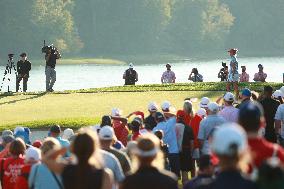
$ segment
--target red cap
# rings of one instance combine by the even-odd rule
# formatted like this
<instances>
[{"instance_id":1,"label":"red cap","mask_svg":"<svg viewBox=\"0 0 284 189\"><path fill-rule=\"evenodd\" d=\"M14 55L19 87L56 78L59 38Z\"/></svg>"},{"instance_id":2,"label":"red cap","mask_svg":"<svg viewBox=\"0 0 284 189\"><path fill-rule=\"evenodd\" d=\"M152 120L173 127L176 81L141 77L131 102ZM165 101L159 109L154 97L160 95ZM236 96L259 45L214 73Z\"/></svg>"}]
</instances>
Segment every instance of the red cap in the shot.
<instances>
[{"instance_id":1,"label":"red cap","mask_svg":"<svg viewBox=\"0 0 284 189\"><path fill-rule=\"evenodd\" d=\"M42 142L39 140L35 140L32 145L33 146L37 148L40 148L42 146Z\"/></svg>"}]
</instances>

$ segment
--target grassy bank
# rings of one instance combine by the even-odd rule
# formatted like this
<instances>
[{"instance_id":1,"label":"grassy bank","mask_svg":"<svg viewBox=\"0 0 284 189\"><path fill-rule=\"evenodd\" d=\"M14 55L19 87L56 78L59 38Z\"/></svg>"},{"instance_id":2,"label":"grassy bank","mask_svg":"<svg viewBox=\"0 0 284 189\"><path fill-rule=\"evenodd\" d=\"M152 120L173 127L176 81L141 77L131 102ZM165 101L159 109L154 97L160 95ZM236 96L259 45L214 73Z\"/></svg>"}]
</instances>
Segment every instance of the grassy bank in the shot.
<instances>
[{"instance_id":1,"label":"grassy bank","mask_svg":"<svg viewBox=\"0 0 284 189\"><path fill-rule=\"evenodd\" d=\"M122 109L125 115L133 111L141 110L147 113L147 106L150 101L156 101L159 105L165 100L170 101L177 109L182 108L183 98L190 97L195 97L199 99L205 95L214 100L224 93L225 83L218 83L193 83L169 85L145 85L137 86L115 87L92 89L88 89L73 91L66 91L51 93L45 93L41 92L21 94L0 94L0 130L7 128L13 128L17 125L23 125L32 128L44 128L56 123L63 126L77 128L82 126L95 124L99 122L101 115L110 114L112 108L115 107ZM261 91L266 84L258 83L251 83L247 84L240 84L240 88L248 87L253 90ZM276 90L284 84L278 83L270 83ZM197 109L198 102L193 104Z\"/></svg>"}]
</instances>

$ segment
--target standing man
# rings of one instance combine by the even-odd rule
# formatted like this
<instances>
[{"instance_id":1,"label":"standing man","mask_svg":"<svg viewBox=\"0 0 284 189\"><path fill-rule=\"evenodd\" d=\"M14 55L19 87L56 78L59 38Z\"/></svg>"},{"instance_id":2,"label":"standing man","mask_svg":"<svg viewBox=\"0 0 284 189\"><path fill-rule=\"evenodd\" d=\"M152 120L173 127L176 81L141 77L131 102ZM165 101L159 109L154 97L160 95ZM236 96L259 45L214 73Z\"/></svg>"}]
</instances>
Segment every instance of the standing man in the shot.
<instances>
[{"instance_id":1,"label":"standing man","mask_svg":"<svg viewBox=\"0 0 284 189\"><path fill-rule=\"evenodd\" d=\"M51 46L50 46L47 51L46 56L45 54L46 66L45 70L46 80L46 91L49 92L53 92L53 86L56 80L56 73L55 69L56 61L57 59L61 58L61 56L59 52L55 47Z\"/></svg>"},{"instance_id":2,"label":"standing man","mask_svg":"<svg viewBox=\"0 0 284 189\"><path fill-rule=\"evenodd\" d=\"M164 72L161 78L161 80L162 84L171 83L175 83L176 77L175 78L175 74L172 70L171 72L171 66L168 62L166 65L167 71Z\"/></svg>"},{"instance_id":3,"label":"standing man","mask_svg":"<svg viewBox=\"0 0 284 189\"><path fill-rule=\"evenodd\" d=\"M240 76L240 82L249 82L249 74L246 73L246 66L241 66L242 72Z\"/></svg>"},{"instance_id":4,"label":"standing man","mask_svg":"<svg viewBox=\"0 0 284 189\"><path fill-rule=\"evenodd\" d=\"M203 82L203 76L202 75L198 73L198 69L197 68L193 68L189 76L188 80L190 80L194 82Z\"/></svg>"},{"instance_id":5,"label":"standing man","mask_svg":"<svg viewBox=\"0 0 284 189\"><path fill-rule=\"evenodd\" d=\"M239 76L238 71L238 67L237 54L238 50L236 49L231 49L228 51L231 58L230 62L230 66L227 85L227 90L229 93L231 85L233 84L234 89L237 97L239 96L238 84Z\"/></svg>"},{"instance_id":6,"label":"standing man","mask_svg":"<svg viewBox=\"0 0 284 189\"><path fill-rule=\"evenodd\" d=\"M16 92L18 92L20 83L23 78L23 92L26 92L27 88L27 83L29 76L29 72L31 69L31 62L27 60L27 55L26 53L22 53L20 56L21 58L22 59L17 62L17 72L18 74L16 84Z\"/></svg>"},{"instance_id":7,"label":"standing man","mask_svg":"<svg viewBox=\"0 0 284 189\"><path fill-rule=\"evenodd\" d=\"M267 74L263 72L263 68L262 64L260 64L258 65L259 71L258 73L255 73L254 77L254 81L259 82L267 82L265 81L267 77Z\"/></svg>"},{"instance_id":8,"label":"standing man","mask_svg":"<svg viewBox=\"0 0 284 189\"><path fill-rule=\"evenodd\" d=\"M130 63L129 65L129 69L126 70L123 75L123 79L125 79L125 85L135 85L135 82L139 81L138 80L138 73L132 68L134 68L133 63Z\"/></svg>"}]
</instances>

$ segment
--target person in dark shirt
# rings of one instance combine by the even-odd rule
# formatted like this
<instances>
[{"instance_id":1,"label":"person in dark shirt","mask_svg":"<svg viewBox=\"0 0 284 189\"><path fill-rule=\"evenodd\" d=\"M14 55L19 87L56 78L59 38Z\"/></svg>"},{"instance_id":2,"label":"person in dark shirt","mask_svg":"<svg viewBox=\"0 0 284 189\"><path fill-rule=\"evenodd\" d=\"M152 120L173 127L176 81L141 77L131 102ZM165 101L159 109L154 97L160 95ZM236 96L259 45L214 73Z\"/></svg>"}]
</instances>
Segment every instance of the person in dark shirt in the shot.
<instances>
[{"instance_id":1,"label":"person in dark shirt","mask_svg":"<svg viewBox=\"0 0 284 189\"><path fill-rule=\"evenodd\" d=\"M16 83L16 93L17 91L18 93L21 80L23 80L23 92L26 92L27 90L27 84L29 76L29 73L31 69L31 62L27 60L27 55L26 53L22 53L20 56L21 58L22 59L17 62L17 74L18 72Z\"/></svg>"},{"instance_id":2,"label":"person in dark shirt","mask_svg":"<svg viewBox=\"0 0 284 189\"><path fill-rule=\"evenodd\" d=\"M132 68L134 67L132 62L131 64L130 62L129 67L130 68L126 70L123 75L123 79L125 79L125 85L135 85L135 84L138 80L138 73Z\"/></svg>"},{"instance_id":3,"label":"person in dark shirt","mask_svg":"<svg viewBox=\"0 0 284 189\"><path fill-rule=\"evenodd\" d=\"M247 88L243 89L242 91L240 99L241 97L241 103L236 106L236 108L239 108L244 104L248 102L252 102L251 101L252 92Z\"/></svg>"},{"instance_id":4,"label":"person in dark shirt","mask_svg":"<svg viewBox=\"0 0 284 189\"><path fill-rule=\"evenodd\" d=\"M277 109L280 104L280 102L272 98L273 88L270 86L265 86L264 89L264 99L260 101L261 105L263 106L265 119L266 120L265 135L266 140L267 140L270 142L276 143L277 142L277 138L275 133L274 123L274 119Z\"/></svg>"},{"instance_id":5,"label":"person in dark shirt","mask_svg":"<svg viewBox=\"0 0 284 189\"><path fill-rule=\"evenodd\" d=\"M159 162L163 166L162 162L163 158L159 157L161 155L160 146L160 142L158 138L154 135L149 133L149 134L144 135L139 138L137 143L137 147L135 151L135 154L139 162L139 166L137 171L133 174L126 177L122 184L121 183L120 189L178 189L177 179L174 174L169 172L162 169L159 169L157 165L155 166L153 162Z\"/></svg>"},{"instance_id":6,"label":"person in dark shirt","mask_svg":"<svg viewBox=\"0 0 284 189\"><path fill-rule=\"evenodd\" d=\"M57 59L61 58L61 56L58 50L54 47L49 47L45 56L46 64L45 72L46 78L46 91L51 92L53 92L53 86L56 80L56 74L55 67Z\"/></svg>"},{"instance_id":7,"label":"person in dark shirt","mask_svg":"<svg viewBox=\"0 0 284 189\"><path fill-rule=\"evenodd\" d=\"M144 121L145 127L148 130L153 130L154 127L156 127L157 123L155 119L155 115L158 109L158 105L156 103L152 102L150 104L149 102L148 109L149 113L150 113L148 117L146 117Z\"/></svg>"}]
</instances>

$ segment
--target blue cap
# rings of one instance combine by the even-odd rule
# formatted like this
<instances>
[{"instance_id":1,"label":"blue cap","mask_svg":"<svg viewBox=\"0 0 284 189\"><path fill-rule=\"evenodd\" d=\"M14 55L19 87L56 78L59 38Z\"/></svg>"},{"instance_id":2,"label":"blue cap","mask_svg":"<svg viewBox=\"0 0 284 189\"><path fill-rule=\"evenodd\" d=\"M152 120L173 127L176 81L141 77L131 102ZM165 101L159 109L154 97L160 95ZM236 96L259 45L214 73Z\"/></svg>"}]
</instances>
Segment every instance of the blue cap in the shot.
<instances>
[{"instance_id":1,"label":"blue cap","mask_svg":"<svg viewBox=\"0 0 284 189\"><path fill-rule=\"evenodd\" d=\"M246 88L242 90L242 95L244 96L251 97L252 93L251 92L248 88Z\"/></svg>"}]
</instances>

